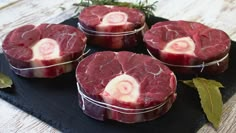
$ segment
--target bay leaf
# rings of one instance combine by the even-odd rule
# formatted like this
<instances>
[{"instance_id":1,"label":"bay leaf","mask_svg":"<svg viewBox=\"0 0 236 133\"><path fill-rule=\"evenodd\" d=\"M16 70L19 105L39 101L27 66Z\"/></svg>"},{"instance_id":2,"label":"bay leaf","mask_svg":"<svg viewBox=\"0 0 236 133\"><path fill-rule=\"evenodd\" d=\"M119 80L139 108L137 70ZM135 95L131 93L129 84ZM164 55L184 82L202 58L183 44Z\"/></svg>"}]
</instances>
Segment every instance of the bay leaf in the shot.
<instances>
[{"instance_id":1,"label":"bay leaf","mask_svg":"<svg viewBox=\"0 0 236 133\"><path fill-rule=\"evenodd\" d=\"M181 80L181 82L182 82L190 87L195 88L196 88L193 82L193 80Z\"/></svg>"},{"instance_id":2,"label":"bay leaf","mask_svg":"<svg viewBox=\"0 0 236 133\"><path fill-rule=\"evenodd\" d=\"M205 114L206 114L208 120L212 123L215 128L218 128L220 123L221 118L223 109L223 103L221 94L219 88L222 88L223 86L222 84L214 80L209 80L202 78L193 78L192 82L193 80L194 85L197 89L201 100L201 105Z\"/></svg>"},{"instance_id":3,"label":"bay leaf","mask_svg":"<svg viewBox=\"0 0 236 133\"><path fill-rule=\"evenodd\" d=\"M11 87L13 83L11 79L9 79L11 78L6 75L2 73L0 73L0 89Z\"/></svg>"}]
</instances>

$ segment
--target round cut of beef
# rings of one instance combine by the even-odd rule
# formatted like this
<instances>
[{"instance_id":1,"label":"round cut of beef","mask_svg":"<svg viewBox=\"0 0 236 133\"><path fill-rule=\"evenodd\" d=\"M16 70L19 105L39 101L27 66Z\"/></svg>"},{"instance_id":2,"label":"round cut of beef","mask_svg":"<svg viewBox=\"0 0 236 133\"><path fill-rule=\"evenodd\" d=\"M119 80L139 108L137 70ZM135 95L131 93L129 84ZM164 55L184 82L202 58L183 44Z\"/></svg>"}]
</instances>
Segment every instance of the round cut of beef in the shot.
<instances>
[{"instance_id":1,"label":"round cut of beef","mask_svg":"<svg viewBox=\"0 0 236 133\"><path fill-rule=\"evenodd\" d=\"M77 67L76 72L77 83L79 95L79 104L85 114L93 118L100 120L109 119L125 123L132 123L148 121L159 117L167 112L171 107L176 98L176 86L177 84L175 75L169 68L162 64L158 60L146 55L123 51L121 52L116 52L106 51L104 52L98 52L87 57L80 62Z\"/></svg>"},{"instance_id":2,"label":"round cut of beef","mask_svg":"<svg viewBox=\"0 0 236 133\"><path fill-rule=\"evenodd\" d=\"M78 24L80 29L85 32L88 37L88 44L90 44L98 46L109 49L126 49L135 47L141 39L142 37L142 31L145 25L145 18L144 14L140 11L136 9L124 7L115 6L97 5L96 6L92 6L88 7L83 10L82 11L79 16L79 22Z\"/></svg>"},{"instance_id":3,"label":"round cut of beef","mask_svg":"<svg viewBox=\"0 0 236 133\"><path fill-rule=\"evenodd\" d=\"M165 21L163 22L159 22L153 25L150 30L147 31L144 36L144 40L146 44L148 50L151 55L154 56L170 67L174 71L180 73L188 74L197 73L212 74L216 74L224 72L228 67L228 59L231 42L229 37L224 31L212 28L197 22L179 21Z\"/></svg>"},{"instance_id":4,"label":"round cut of beef","mask_svg":"<svg viewBox=\"0 0 236 133\"><path fill-rule=\"evenodd\" d=\"M86 37L83 32L80 31L76 28L71 26L58 24L42 24L38 26L30 25L26 25L15 29L8 34L3 42L3 45L2 45L4 53L6 56L13 71L17 74L26 77L51 78L61 75L61 74L69 72L75 68L77 64L77 59L82 55L85 48Z\"/></svg>"}]
</instances>

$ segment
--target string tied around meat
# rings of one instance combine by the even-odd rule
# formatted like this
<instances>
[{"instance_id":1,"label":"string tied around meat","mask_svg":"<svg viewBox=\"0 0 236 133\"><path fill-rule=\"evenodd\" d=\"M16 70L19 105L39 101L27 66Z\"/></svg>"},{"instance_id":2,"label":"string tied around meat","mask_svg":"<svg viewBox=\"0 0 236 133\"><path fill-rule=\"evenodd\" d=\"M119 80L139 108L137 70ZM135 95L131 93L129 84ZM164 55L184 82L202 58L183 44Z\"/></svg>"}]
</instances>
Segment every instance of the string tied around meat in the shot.
<instances>
[{"instance_id":1,"label":"string tied around meat","mask_svg":"<svg viewBox=\"0 0 236 133\"><path fill-rule=\"evenodd\" d=\"M135 29L132 31L116 32L110 32L96 31L88 29L82 26L82 24L78 23L78 25L79 29L85 33L85 34L93 36L123 36L132 35L137 33L143 30L144 29L146 25L144 23L144 25L137 29Z\"/></svg>"},{"instance_id":2,"label":"string tied around meat","mask_svg":"<svg viewBox=\"0 0 236 133\"><path fill-rule=\"evenodd\" d=\"M84 102L88 102L99 107L110 110L124 114L142 114L154 111L154 110L161 109L166 103L167 105L168 97L163 103L149 107L143 108L126 108L119 106L114 105L100 101L94 99L90 97L85 94L84 93L81 89L81 88L78 82L77 83L78 92L81 98L82 106L82 110L86 110L86 103Z\"/></svg>"},{"instance_id":3,"label":"string tied around meat","mask_svg":"<svg viewBox=\"0 0 236 133\"><path fill-rule=\"evenodd\" d=\"M150 55L154 58L160 61L161 63L171 67L177 67L182 68L180 67L189 68L201 68L200 73L202 73L205 67L211 66L214 65L220 66L220 62L224 61L229 55L230 54L227 54L223 57L220 59L205 63L206 62L202 62L202 64L194 65L179 65L167 63L162 61L158 59L147 49L147 51L149 54Z\"/></svg>"},{"instance_id":4,"label":"string tied around meat","mask_svg":"<svg viewBox=\"0 0 236 133\"><path fill-rule=\"evenodd\" d=\"M9 63L10 67L15 70L22 71L32 70L41 69L49 68L63 65L70 64L71 63L80 61L82 58L90 52L90 50L88 50L85 52L86 47L85 47L82 53L84 53L82 55L77 58L73 60L68 61L54 64L45 66L39 66L33 67L21 68L13 66L11 63Z\"/></svg>"}]
</instances>

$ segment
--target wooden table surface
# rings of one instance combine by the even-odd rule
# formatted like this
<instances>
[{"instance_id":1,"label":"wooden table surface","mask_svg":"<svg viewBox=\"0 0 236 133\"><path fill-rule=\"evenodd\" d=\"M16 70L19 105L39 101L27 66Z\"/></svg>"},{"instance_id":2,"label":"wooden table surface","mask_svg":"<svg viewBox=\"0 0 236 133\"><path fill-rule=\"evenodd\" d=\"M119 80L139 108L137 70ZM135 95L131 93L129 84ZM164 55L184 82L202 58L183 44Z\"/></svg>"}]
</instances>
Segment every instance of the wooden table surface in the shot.
<instances>
[{"instance_id":1,"label":"wooden table surface","mask_svg":"<svg viewBox=\"0 0 236 133\"><path fill-rule=\"evenodd\" d=\"M155 16L163 17L172 20L187 20L200 22L212 27L218 28L223 30L228 33L232 40L236 41L236 0L206 0L202 1L198 0L160 0L157 4L157 9L155 12ZM7 33L13 29L22 25L27 24L38 24L46 22L49 23L59 23L75 15L74 12L76 8L72 4L81 1L79 0L0 0L0 53L1 51L1 45L4 38ZM17 132L21 133L30 132L42 133L55 132L61 132L32 116L22 111L16 107L0 99L0 133L8 133ZM236 131L236 94L228 100L224 105L222 121L220 127L217 131L209 124L205 124L198 132L200 133L204 132L235 133ZM154 0L149 0L149 2L156 1Z\"/></svg>"}]
</instances>

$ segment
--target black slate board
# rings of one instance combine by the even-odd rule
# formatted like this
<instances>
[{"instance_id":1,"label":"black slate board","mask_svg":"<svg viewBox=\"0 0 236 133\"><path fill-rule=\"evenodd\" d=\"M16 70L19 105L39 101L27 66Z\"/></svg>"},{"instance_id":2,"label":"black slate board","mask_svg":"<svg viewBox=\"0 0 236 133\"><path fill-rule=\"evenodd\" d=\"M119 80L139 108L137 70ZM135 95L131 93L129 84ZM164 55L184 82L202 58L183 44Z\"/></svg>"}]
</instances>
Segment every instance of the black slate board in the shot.
<instances>
[{"instance_id":1,"label":"black slate board","mask_svg":"<svg viewBox=\"0 0 236 133\"><path fill-rule=\"evenodd\" d=\"M184 85L179 82L177 90L177 99L168 113L158 119L149 122L133 124L124 124L108 120L104 122L98 121L84 115L78 105L77 94L76 81L74 72L66 74L54 79L28 79L16 75L10 70L7 62L3 54L0 54L0 72L4 73L12 78L14 85L12 88L0 91L0 96L1 98L18 107L26 112L31 114L63 132L96 133L141 133L145 132L162 133L167 133L178 132L183 133L196 132L203 124L207 122L206 118L201 108L199 99L196 91ZM232 46L230 54L230 62L229 69L224 73L220 75L209 77L211 76L206 77L222 82L225 87L222 91L224 103L236 92L236 84L234 76L236 73L236 43L232 41ZM156 22L165 20L165 19L154 17L148 20L147 24L151 25ZM77 25L77 19L72 18L62 23L75 26ZM192 76L183 76L177 75L177 79L188 79ZM140 47L134 50L138 52L144 52L144 47ZM88 47L94 52L101 49L92 47Z\"/></svg>"}]
</instances>

